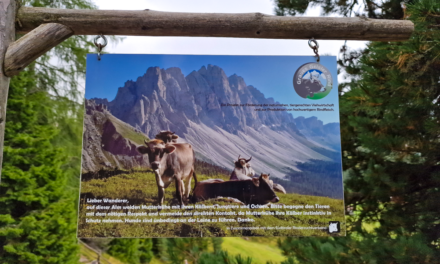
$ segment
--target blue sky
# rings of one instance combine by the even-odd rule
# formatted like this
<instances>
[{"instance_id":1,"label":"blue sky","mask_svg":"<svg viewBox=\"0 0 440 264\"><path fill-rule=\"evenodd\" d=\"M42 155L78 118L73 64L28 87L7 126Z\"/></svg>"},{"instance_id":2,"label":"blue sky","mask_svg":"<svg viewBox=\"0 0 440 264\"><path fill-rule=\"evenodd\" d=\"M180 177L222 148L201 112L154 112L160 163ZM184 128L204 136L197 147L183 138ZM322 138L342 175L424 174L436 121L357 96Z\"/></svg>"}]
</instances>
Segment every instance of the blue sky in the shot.
<instances>
[{"instance_id":1,"label":"blue sky","mask_svg":"<svg viewBox=\"0 0 440 264\"><path fill-rule=\"evenodd\" d=\"M237 56L215 55L162 55L140 54L103 54L99 62L96 54L88 54L87 59L86 90L86 99L95 97L113 100L119 87L123 87L127 80L135 80L146 72L149 67L158 67L162 68L179 67L185 76L191 72L209 64L216 65L223 69L228 77L234 74L243 77L247 85L252 85L262 92L266 97L272 97L281 103L290 104L314 103L319 104L336 104L335 112L291 112L294 117L302 116L307 117L316 116L325 123L339 122L338 105L336 56L321 56L321 62L331 73L333 77L333 89L328 96L320 100L303 99L295 93L293 86L293 76L296 70L303 64L316 61L313 56Z\"/></svg>"}]
</instances>

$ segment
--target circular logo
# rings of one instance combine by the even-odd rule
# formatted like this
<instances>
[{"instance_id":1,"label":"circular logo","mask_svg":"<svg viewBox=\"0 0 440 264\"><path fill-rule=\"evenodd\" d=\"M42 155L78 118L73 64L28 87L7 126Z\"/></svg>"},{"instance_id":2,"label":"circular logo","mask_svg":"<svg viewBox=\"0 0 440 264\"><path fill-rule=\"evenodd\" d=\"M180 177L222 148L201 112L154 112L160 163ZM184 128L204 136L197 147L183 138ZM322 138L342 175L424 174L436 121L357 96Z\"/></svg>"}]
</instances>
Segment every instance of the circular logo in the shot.
<instances>
[{"instance_id":1,"label":"circular logo","mask_svg":"<svg viewBox=\"0 0 440 264\"><path fill-rule=\"evenodd\" d=\"M295 90L297 94L303 98L309 98L307 99L317 100L321 99L325 97L329 94L333 87L333 82L331 74L327 68L322 65L318 63L306 63L298 68L294 75L293 80L293 85Z\"/></svg>"}]
</instances>

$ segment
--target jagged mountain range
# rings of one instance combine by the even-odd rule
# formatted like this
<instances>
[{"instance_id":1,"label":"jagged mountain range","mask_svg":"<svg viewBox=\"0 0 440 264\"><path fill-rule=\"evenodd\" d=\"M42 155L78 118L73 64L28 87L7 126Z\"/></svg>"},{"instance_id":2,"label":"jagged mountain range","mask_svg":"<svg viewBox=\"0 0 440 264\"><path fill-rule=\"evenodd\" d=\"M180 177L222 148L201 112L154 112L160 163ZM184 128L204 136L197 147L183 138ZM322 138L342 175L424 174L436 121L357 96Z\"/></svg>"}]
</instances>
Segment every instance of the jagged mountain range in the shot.
<instances>
[{"instance_id":1,"label":"jagged mountain range","mask_svg":"<svg viewBox=\"0 0 440 264\"><path fill-rule=\"evenodd\" d=\"M314 140L318 138L310 129L316 130L322 139L324 133L335 133L336 129L322 129L322 122L312 122L308 119L300 118L294 119L290 113L283 111L254 111L255 107L239 106L245 104L279 104L272 98L266 98L257 88L246 84L243 78L235 74L228 77L219 66L209 65L191 73L185 77L179 68L161 69L157 67L149 67L145 74L134 81L127 81L124 86L119 88L115 99L109 102L106 98L91 98L97 104L105 105L111 114L152 138L161 130L171 130L181 137L181 141L192 143L198 158L226 168L233 168L232 161L240 155L246 157L253 156L253 167L258 172L264 172L282 178L289 169L296 170L295 163L311 160L331 160L326 151L333 149L332 144L326 144L325 140L320 142Z\"/></svg>"}]
</instances>

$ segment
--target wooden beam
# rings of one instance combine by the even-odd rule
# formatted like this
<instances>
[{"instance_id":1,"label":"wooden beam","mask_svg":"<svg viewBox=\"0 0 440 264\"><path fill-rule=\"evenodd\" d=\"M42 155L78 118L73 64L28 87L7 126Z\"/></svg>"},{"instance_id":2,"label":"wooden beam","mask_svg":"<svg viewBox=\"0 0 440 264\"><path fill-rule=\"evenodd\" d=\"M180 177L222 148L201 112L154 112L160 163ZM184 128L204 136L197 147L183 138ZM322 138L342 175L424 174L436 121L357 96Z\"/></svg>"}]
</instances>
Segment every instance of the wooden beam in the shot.
<instances>
[{"instance_id":1,"label":"wooden beam","mask_svg":"<svg viewBox=\"0 0 440 264\"><path fill-rule=\"evenodd\" d=\"M4 70L5 75L10 76L16 75L23 69L39 57L69 37L73 35L73 31L68 27L64 25L55 23L49 23L47 24L43 24L25 35L23 37L11 44L7 50L5 57Z\"/></svg>"},{"instance_id":2,"label":"wooden beam","mask_svg":"<svg viewBox=\"0 0 440 264\"><path fill-rule=\"evenodd\" d=\"M4 135L5 131L6 109L10 78L4 74L4 60L6 51L10 43L15 40L15 28L16 2L15 0L0 0L0 181L1 179L1 174L3 155Z\"/></svg>"},{"instance_id":3,"label":"wooden beam","mask_svg":"<svg viewBox=\"0 0 440 264\"><path fill-rule=\"evenodd\" d=\"M319 40L325 39L340 40L401 41L408 39L415 28L410 20L395 20L373 19L361 17L348 18L326 17L290 17L274 16L257 13L231 14L213 13L191 13L161 12L148 10L140 11L94 10L81 10L21 7L17 15L20 27L18 32L26 33L44 23L59 23L67 26L73 30L75 35L96 35L100 34L111 35L152 36L177 36L210 37L260 38L269 39L309 39L313 37Z\"/></svg>"}]
</instances>

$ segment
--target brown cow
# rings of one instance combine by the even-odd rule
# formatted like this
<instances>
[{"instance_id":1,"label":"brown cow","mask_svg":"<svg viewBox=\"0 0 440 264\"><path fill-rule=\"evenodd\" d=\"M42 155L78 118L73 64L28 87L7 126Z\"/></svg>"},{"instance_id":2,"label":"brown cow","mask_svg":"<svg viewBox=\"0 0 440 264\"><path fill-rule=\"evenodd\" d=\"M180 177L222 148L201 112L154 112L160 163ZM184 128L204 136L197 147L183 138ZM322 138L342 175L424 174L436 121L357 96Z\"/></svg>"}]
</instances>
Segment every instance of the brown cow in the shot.
<instances>
[{"instance_id":1,"label":"brown cow","mask_svg":"<svg viewBox=\"0 0 440 264\"><path fill-rule=\"evenodd\" d=\"M177 138L179 138L176 134L175 136L175 132L173 132L166 130L162 130L164 131L160 131L155 137L155 139L159 139L163 141L164 141L165 144L170 143L177 143Z\"/></svg>"},{"instance_id":2,"label":"brown cow","mask_svg":"<svg viewBox=\"0 0 440 264\"><path fill-rule=\"evenodd\" d=\"M229 180L245 180L250 179L255 176L255 172L251 166L250 161L252 159L252 155L247 161L245 158L240 158L240 154L237 161L234 161L235 167L233 172L232 172ZM262 174L271 187L274 191L279 192L286 194L284 187L279 184L275 183L274 184L272 180L269 180L269 175L271 174Z\"/></svg>"},{"instance_id":3,"label":"brown cow","mask_svg":"<svg viewBox=\"0 0 440 264\"><path fill-rule=\"evenodd\" d=\"M191 145L186 143L165 144L162 140L154 139L149 142L145 141L145 146L139 146L137 149L140 153L148 155L150 165L154 172L156 177L156 181L158 189L158 195L159 205L163 205L164 195L164 188L167 188L173 180L175 180L177 197L181 206L184 206L183 199L184 198L188 199L191 187L191 178L194 177L195 182L197 185L197 179L194 170L195 156Z\"/></svg>"},{"instance_id":4,"label":"brown cow","mask_svg":"<svg viewBox=\"0 0 440 264\"><path fill-rule=\"evenodd\" d=\"M266 180L271 188L276 192L280 192L285 194L287 193L283 186L279 184L275 183L273 183L273 181L269 179L270 174L263 174L262 172L261 177L262 177Z\"/></svg>"},{"instance_id":5,"label":"brown cow","mask_svg":"<svg viewBox=\"0 0 440 264\"><path fill-rule=\"evenodd\" d=\"M239 200L246 204L264 205L270 202L275 203L279 201L279 199L271 188L266 180L261 176L247 180L222 181L217 179L198 183L193 192L193 202L197 202L213 198L222 197L231 197Z\"/></svg>"}]
</instances>

